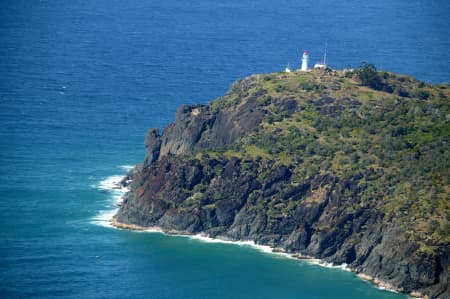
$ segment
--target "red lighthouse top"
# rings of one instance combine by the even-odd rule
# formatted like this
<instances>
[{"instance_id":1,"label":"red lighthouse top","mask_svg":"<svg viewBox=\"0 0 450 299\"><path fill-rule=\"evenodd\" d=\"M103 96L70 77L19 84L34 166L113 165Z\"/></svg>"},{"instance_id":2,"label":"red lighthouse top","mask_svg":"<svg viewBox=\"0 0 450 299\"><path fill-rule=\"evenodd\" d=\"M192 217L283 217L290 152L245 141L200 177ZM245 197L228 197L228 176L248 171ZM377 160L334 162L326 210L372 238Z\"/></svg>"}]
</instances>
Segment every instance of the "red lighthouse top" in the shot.
<instances>
[{"instance_id":1,"label":"red lighthouse top","mask_svg":"<svg viewBox=\"0 0 450 299\"><path fill-rule=\"evenodd\" d=\"M302 54L307 55L310 53L308 51L303 51L305 52Z\"/></svg>"}]
</instances>

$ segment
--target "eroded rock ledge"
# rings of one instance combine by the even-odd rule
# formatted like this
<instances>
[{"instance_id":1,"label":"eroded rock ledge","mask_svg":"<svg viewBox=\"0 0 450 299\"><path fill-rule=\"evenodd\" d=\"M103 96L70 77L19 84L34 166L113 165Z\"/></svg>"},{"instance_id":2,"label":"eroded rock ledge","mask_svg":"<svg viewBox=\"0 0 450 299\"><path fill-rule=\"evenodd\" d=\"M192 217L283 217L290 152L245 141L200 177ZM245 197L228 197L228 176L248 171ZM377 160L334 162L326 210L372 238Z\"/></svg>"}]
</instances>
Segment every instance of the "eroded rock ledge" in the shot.
<instances>
[{"instance_id":1,"label":"eroded rock ledge","mask_svg":"<svg viewBox=\"0 0 450 299\"><path fill-rule=\"evenodd\" d=\"M129 175L131 191L125 195L123 204L113 220L115 226L128 229L160 228L167 232L201 233L229 240L250 240L292 253L315 257L337 264L345 263L355 271L404 292L414 292L434 298L449 298L449 269L448 136L442 133L449 125L449 87L425 85L409 77L383 73L384 83L392 87L388 92L371 90L360 85L355 76L338 72L319 71L308 73L257 75L235 82L226 95L206 105L183 106L178 109L175 122L161 132L156 128L149 130L145 143L147 151L143 164L136 167ZM419 95L426 90L429 94L425 100Z\"/></svg>"}]
</instances>

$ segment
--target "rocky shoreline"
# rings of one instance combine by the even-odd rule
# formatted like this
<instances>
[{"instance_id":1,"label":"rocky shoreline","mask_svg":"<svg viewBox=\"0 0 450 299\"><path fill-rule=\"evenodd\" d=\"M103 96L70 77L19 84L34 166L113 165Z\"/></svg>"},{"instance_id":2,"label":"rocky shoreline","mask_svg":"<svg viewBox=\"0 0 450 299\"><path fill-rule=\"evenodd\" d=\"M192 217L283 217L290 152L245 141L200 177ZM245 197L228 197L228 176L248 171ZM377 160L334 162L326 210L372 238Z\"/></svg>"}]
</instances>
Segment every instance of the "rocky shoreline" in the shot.
<instances>
[{"instance_id":1,"label":"rocky shoreline","mask_svg":"<svg viewBox=\"0 0 450 299\"><path fill-rule=\"evenodd\" d=\"M110 224L114 227L122 229L130 230L143 231L147 230L152 229L152 228L140 226L135 224L127 224L118 222L114 217L110 220ZM161 230L160 230L161 232L163 231Z\"/></svg>"},{"instance_id":2,"label":"rocky shoreline","mask_svg":"<svg viewBox=\"0 0 450 299\"><path fill-rule=\"evenodd\" d=\"M374 90L362 85L352 74L328 71L313 71L306 73L255 75L235 82L226 95L206 105L182 106L177 110L176 121L161 131L156 128L150 129L145 140L146 154L144 161L129 173L122 183L130 189L111 224L124 229L146 230L152 229L167 233L193 236L203 234L211 238L236 241L249 240L286 254L313 257L334 265L346 264L363 278L385 288L430 298L449 299L450 239L448 219L450 208L448 197L446 150L449 141L440 133L448 124L450 88L427 85L409 77L388 73L380 74L380 90ZM420 128L417 119L428 127Z\"/></svg>"},{"instance_id":3,"label":"rocky shoreline","mask_svg":"<svg viewBox=\"0 0 450 299\"><path fill-rule=\"evenodd\" d=\"M331 265L319 259L299 253L289 253L280 248L275 248L265 245L258 245L269 248L271 254L281 254L288 257L296 259L317 261L316 264L326 267L338 268L351 271L357 275L361 280L367 281L384 290L395 292L402 292L402 290L394 287L393 285L366 274L358 272L351 268L348 268L347 265ZM113 217L110 222L111 226L120 229L139 231L156 232L168 235L186 236L191 237L196 236L186 232L176 231L167 231L160 227L145 227L132 224L120 223ZM216 238L210 238L212 237L202 235L203 238L207 238L213 240L218 240L230 243L237 243L243 240L237 240L221 239L220 236ZM408 295L412 298L416 298L429 299L429 297L418 292L412 292ZM267 252L269 251L265 250L263 251ZM259 246L255 244L254 246Z\"/></svg>"}]
</instances>

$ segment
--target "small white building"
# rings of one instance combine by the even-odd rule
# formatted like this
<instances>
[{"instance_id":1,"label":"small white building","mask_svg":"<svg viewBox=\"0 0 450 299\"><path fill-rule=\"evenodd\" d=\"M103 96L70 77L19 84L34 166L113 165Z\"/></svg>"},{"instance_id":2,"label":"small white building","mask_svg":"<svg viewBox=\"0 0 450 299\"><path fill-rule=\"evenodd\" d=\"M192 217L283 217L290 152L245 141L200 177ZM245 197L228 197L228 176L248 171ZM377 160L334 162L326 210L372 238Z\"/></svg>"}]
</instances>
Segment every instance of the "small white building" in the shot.
<instances>
[{"instance_id":1,"label":"small white building","mask_svg":"<svg viewBox=\"0 0 450 299\"><path fill-rule=\"evenodd\" d=\"M326 69L328 67L327 64L323 63L317 63L314 65L314 69Z\"/></svg>"},{"instance_id":2,"label":"small white building","mask_svg":"<svg viewBox=\"0 0 450 299\"><path fill-rule=\"evenodd\" d=\"M286 74L287 73L290 73L291 71L290 65L288 64L285 69Z\"/></svg>"},{"instance_id":3,"label":"small white building","mask_svg":"<svg viewBox=\"0 0 450 299\"><path fill-rule=\"evenodd\" d=\"M326 69L328 68L328 64L327 66L326 62L327 46L326 44L325 48L323 60L323 62L319 62L314 65L314 69Z\"/></svg>"}]
</instances>

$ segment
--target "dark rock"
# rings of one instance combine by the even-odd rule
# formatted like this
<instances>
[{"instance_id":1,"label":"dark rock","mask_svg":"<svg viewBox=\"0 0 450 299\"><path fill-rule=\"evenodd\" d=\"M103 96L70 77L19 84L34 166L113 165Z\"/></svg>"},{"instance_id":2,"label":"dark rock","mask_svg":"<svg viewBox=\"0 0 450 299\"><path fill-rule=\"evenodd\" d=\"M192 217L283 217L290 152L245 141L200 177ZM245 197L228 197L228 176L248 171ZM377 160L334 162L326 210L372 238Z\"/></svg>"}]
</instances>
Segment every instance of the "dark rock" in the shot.
<instances>
[{"instance_id":1,"label":"dark rock","mask_svg":"<svg viewBox=\"0 0 450 299\"><path fill-rule=\"evenodd\" d=\"M377 200L383 200L381 192L369 200L363 201L361 196L372 182L376 182L385 175L383 168L370 167L364 170L345 173L323 173L326 167L299 181L298 177L303 163L301 152L290 163L276 163L274 159L248 156L229 156L222 154L248 137L264 129L261 124L269 110L274 108L282 117L300 117L304 111L299 108L298 98L289 94L277 97L267 95L267 90L258 87L258 80L272 81L271 76L252 76L233 83L227 96L238 98L233 102L227 102L228 98L219 98L220 110L214 105L181 106L176 113L176 121L168 126L161 135L158 129L150 129L145 140L146 154L144 164L133 169L120 184L132 188L125 196L115 219L120 223L147 227L158 226L169 232L176 231L189 234L202 232L214 237L219 237L231 240L250 240L300 256L313 256L337 264L347 263L354 270L370 275L406 292L417 291L427 294L434 298L450 298L448 271L450 266L449 247L436 246L436 252L424 252L415 241L407 238L407 230L403 225L389 221L389 213L377 207ZM347 111L355 112L363 103L349 97L336 99L324 94L315 98L308 98L305 103L312 106L318 114L336 122ZM284 134L285 130L281 125L270 129L266 142L277 147L277 136ZM316 155L328 155L320 150L320 141L312 141L317 148ZM266 150L272 154L276 152L272 147Z\"/></svg>"},{"instance_id":2,"label":"dark rock","mask_svg":"<svg viewBox=\"0 0 450 299\"><path fill-rule=\"evenodd\" d=\"M161 145L161 136L159 133L159 129L157 128L153 128L148 131L145 141L145 145L146 149L147 150L144 164L148 165L152 163L158 159L159 157Z\"/></svg>"}]
</instances>

